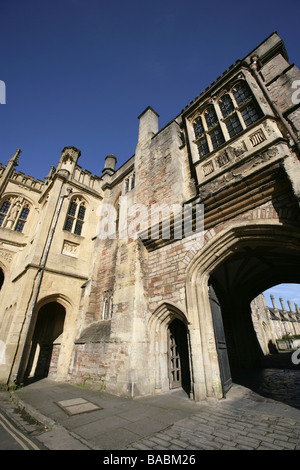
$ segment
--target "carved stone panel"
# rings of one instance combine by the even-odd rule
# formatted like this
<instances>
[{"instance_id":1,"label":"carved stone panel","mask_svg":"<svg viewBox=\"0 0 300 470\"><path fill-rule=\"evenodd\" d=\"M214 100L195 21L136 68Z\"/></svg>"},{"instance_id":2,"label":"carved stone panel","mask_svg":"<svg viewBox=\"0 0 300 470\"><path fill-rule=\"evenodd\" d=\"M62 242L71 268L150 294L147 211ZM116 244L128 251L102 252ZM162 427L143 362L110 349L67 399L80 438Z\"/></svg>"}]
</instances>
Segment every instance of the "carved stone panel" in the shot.
<instances>
[{"instance_id":1,"label":"carved stone panel","mask_svg":"<svg viewBox=\"0 0 300 470\"><path fill-rule=\"evenodd\" d=\"M79 254L79 244L76 244L72 242L65 240L64 241L62 250L62 254L77 258Z\"/></svg>"}]
</instances>

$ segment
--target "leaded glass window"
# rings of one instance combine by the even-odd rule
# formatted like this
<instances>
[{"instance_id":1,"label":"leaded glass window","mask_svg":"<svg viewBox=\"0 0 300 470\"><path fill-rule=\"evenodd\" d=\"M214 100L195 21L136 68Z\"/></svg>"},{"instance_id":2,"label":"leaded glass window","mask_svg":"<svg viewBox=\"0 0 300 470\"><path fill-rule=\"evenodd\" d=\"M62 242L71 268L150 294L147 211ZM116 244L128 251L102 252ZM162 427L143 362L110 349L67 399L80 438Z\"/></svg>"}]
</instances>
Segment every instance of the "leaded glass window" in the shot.
<instances>
[{"instance_id":1,"label":"leaded glass window","mask_svg":"<svg viewBox=\"0 0 300 470\"><path fill-rule=\"evenodd\" d=\"M81 221L77 220L75 226L74 233L78 235L81 235L83 224Z\"/></svg>"},{"instance_id":2,"label":"leaded glass window","mask_svg":"<svg viewBox=\"0 0 300 470\"><path fill-rule=\"evenodd\" d=\"M194 132L195 138L194 142L197 147L199 156L201 158L217 149L225 142L225 138L228 140L236 137L248 127L257 121L263 115L246 81L241 80L230 89L226 90L225 94L221 95L216 104L214 101L215 97L211 98L210 104L206 107L201 115L199 114L192 124Z\"/></svg>"},{"instance_id":3,"label":"leaded glass window","mask_svg":"<svg viewBox=\"0 0 300 470\"><path fill-rule=\"evenodd\" d=\"M9 201L4 201L0 209L0 227L1 227L4 220L7 214L11 204L10 203Z\"/></svg>"},{"instance_id":4,"label":"leaded glass window","mask_svg":"<svg viewBox=\"0 0 300 470\"><path fill-rule=\"evenodd\" d=\"M220 101L219 103L220 107L223 117L225 117L232 113L234 110L234 106L231 98L229 95L225 95Z\"/></svg>"},{"instance_id":5,"label":"leaded glass window","mask_svg":"<svg viewBox=\"0 0 300 470\"><path fill-rule=\"evenodd\" d=\"M77 206L78 205L74 202L71 202L69 209L68 214L69 215L73 217L74 217L76 212Z\"/></svg>"},{"instance_id":6,"label":"leaded glass window","mask_svg":"<svg viewBox=\"0 0 300 470\"><path fill-rule=\"evenodd\" d=\"M67 217L65 225L65 228L63 228L67 231L71 232L72 230L74 219L69 217Z\"/></svg>"},{"instance_id":7,"label":"leaded glass window","mask_svg":"<svg viewBox=\"0 0 300 470\"><path fill-rule=\"evenodd\" d=\"M218 124L218 119L215 111L213 107L211 105L210 109L209 107L205 113L205 117L208 129L209 128L210 128L217 124Z\"/></svg>"},{"instance_id":8,"label":"leaded glass window","mask_svg":"<svg viewBox=\"0 0 300 470\"><path fill-rule=\"evenodd\" d=\"M84 204L77 200L77 202L73 201L70 203L65 223L64 230L68 231L69 232L73 232L74 234L81 235L85 216L86 209Z\"/></svg>"},{"instance_id":9,"label":"leaded glass window","mask_svg":"<svg viewBox=\"0 0 300 470\"><path fill-rule=\"evenodd\" d=\"M78 219L83 220L84 220L85 214L86 209L84 205L80 205L78 212Z\"/></svg>"},{"instance_id":10,"label":"leaded glass window","mask_svg":"<svg viewBox=\"0 0 300 470\"><path fill-rule=\"evenodd\" d=\"M233 90L234 97L238 105L239 106L244 103L247 99L251 98L251 96L247 86L245 85L247 84L241 84L236 87Z\"/></svg>"},{"instance_id":11,"label":"leaded glass window","mask_svg":"<svg viewBox=\"0 0 300 470\"><path fill-rule=\"evenodd\" d=\"M204 129L201 118L198 118L194 123L193 127L194 129L195 137L196 139L202 135L204 134Z\"/></svg>"},{"instance_id":12,"label":"leaded glass window","mask_svg":"<svg viewBox=\"0 0 300 470\"><path fill-rule=\"evenodd\" d=\"M210 135L213 148L214 149L218 148L221 145L225 142L225 140L222 132L220 126L218 126Z\"/></svg>"},{"instance_id":13,"label":"leaded glass window","mask_svg":"<svg viewBox=\"0 0 300 470\"><path fill-rule=\"evenodd\" d=\"M254 122L258 120L259 118L260 117L258 112L254 105L251 103L248 105L242 110L241 111L242 116L246 126L248 127Z\"/></svg>"},{"instance_id":14,"label":"leaded glass window","mask_svg":"<svg viewBox=\"0 0 300 470\"><path fill-rule=\"evenodd\" d=\"M198 143L197 145L200 158L204 156L209 153L209 149L206 137L204 136Z\"/></svg>"},{"instance_id":15,"label":"leaded glass window","mask_svg":"<svg viewBox=\"0 0 300 470\"><path fill-rule=\"evenodd\" d=\"M243 130L242 126L236 114L235 113L232 117L228 118L228 119L226 122L227 129L229 134L231 138L233 137Z\"/></svg>"},{"instance_id":16,"label":"leaded glass window","mask_svg":"<svg viewBox=\"0 0 300 470\"><path fill-rule=\"evenodd\" d=\"M29 213L29 209L28 207L24 207L21 212L15 227L15 231L20 232L22 232L26 221L28 217Z\"/></svg>"},{"instance_id":17,"label":"leaded glass window","mask_svg":"<svg viewBox=\"0 0 300 470\"><path fill-rule=\"evenodd\" d=\"M28 202L24 198L20 197L13 197L4 201L3 202L0 208L0 227L2 226L18 232L22 232L28 217L30 210L30 206Z\"/></svg>"}]
</instances>

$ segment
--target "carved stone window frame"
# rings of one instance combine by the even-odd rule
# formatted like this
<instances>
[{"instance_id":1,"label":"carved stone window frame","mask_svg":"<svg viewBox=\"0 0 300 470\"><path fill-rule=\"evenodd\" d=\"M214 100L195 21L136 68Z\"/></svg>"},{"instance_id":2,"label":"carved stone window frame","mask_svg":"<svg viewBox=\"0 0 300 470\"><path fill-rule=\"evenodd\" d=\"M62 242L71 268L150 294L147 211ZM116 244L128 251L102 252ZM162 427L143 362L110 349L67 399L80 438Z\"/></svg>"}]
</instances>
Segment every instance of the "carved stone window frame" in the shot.
<instances>
[{"instance_id":1,"label":"carved stone window frame","mask_svg":"<svg viewBox=\"0 0 300 470\"><path fill-rule=\"evenodd\" d=\"M17 195L5 195L0 202L0 228L4 228L8 229L22 233L27 222L31 209L32 205L25 197ZM6 203L7 208L5 209L3 208Z\"/></svg>"},{"instance_id":2,"label":"carved stone window frame","mask_svg":"<svg viewBox=\"0 0 300 470\"><path fill-rule=\"evenodd\" d=\"M64 225L64 230L75 235L82 236L82 232L84 231L84 226L86 218L86 214L87 204L86 200L80 196L74 196L70 200L65 220Z\"/></svg>"},{"instance_id":3,"label":"carved stone window frame","mask_svg":"<svg viewBox=\"0 0 300 470\"><path fill-rule=\"evenodd\" d=\"M229 141L238 137L239 135L263 116L263 112L256 99L253 90L242 73L217 94L213 96L205 103L201 106L191 119L191 123L193 131L194 137L193 143L197 146L200 160L207 155L217 150ZM243 118L243 114L248 106L253 106L257 112L257 119L247 125ZM249 96L240 103L237 102L234 93L237 88L245 85ZM232 103L232 110L224 116L222 112L221 102L227 95ZM213 109L217 120L209 126L207 120L207 114ZM219 137L223 136L224 140L221 138L213 140L218 131ZM236 129L231 128L236 125ZM201 134L201 127L203 131Z\"/></svg>"}]
</instances>

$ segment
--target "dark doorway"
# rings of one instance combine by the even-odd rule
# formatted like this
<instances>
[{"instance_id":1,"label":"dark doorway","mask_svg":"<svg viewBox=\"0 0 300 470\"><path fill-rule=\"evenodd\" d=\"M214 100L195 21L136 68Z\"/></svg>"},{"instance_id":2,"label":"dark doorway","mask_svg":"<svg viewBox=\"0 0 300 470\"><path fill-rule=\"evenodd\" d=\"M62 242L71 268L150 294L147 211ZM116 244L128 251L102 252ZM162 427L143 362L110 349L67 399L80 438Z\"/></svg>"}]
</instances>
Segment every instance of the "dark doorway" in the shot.
<instances>
[{"instance_id":1,"label":"dark doorway","mask_svg":"<svg viewBox=\"0 0 300 470\"><path fill-rule=\"evenodd\" d=\"M252 322L251 301L263 291L274 285L286 282L299 283L300 279L299 269L300 259L300 251L289 249L288 247L249 245L244 245L219 266L211 275L210 282L214 289L214 294L210 291L211 310L214 323L216 344L217 348L223 389L226 389L228 378L228 363L233 383L243 384L250 383L254 372L264 369L268 365L259 342ZM256 374L256 378L267 375ZM270 379L268 386L273 386Z\"/></svg>"},{"instance_id":2,"label":"dark doorway","mask_svg":"<svg viewBox=\"0 0 300 470\"><path fill-rule=\"evenodd\" d=\"M189 395L190 389L190 379L189 356L188 350L187 329L183 322L177 319L174 319L169 326L168 331L168 352L169 374L170 389L183 388Z\"/></svg>"},{"instance_id":3,"label":"dark doorway","mask_svg":"<svg viewBox=\"0 0 300 470\"><path fill-rule=\"evenodd\" d=\"M54 344L58 337L62 334L64 325L65 315L65 310L63 306L56 302L50 302L39 309L33 336L28 364L25 376L32 379L37 380L47 377L51 367L52 373L56 372L57 361L61 344L55 345Z\"/></svg>"},{"instance_id":4,"label":"dark doorway","mask_svg":"<svg viewBox=\"0 0 300 470\"><path fill-rule=\"evenodd\" d=\"M4 274L1 268L0 269L0 290L1 290L4 280Z\"/></svg>"}]
</instances>

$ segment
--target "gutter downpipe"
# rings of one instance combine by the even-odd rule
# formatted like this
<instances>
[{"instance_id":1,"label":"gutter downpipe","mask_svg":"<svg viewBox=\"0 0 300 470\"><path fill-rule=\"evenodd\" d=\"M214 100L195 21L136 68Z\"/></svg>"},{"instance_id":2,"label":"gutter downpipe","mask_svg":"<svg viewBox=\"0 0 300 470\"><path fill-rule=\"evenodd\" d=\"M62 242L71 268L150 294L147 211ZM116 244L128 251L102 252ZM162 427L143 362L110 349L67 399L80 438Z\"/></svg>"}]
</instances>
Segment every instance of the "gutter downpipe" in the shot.
<instances>
[{"instance_id":1,"label":"gutter downpipe","mask_svg":"<svg viewBox=\"0 0 300 470\"><path fill-rule=\"evenodd\" d=\"M250 58L252 62L250 65L251 70L254 72L255 77L261 88L269 104L275 113L280 119L283 125L293 140L299 154L300 156L300 144L298 139L291 127L288 123L279 109L276 105L271 99L269 95L269 91L268 91L257 70L257 65L258 57L254 56Z\"/></svg>"},{"instance_id":2,"label":"gutter downpipe","mask_svg":"<svg viewBox=\"0 0 300 470\"><path fill-rule=\"evenodd\" d=\"M25 347L29 330L31 324L31 320L37 301L46 264L52 242L59 215L62 207L63 201L66 197L69 197L72 192L72 188L68 186L67 190L69 194L61 196L60 200L52 226L42 262L35 292L34 297L28 318L27 326L24 339L19 357L18 363L16 371L13 376L15 382L16 382L19 374L19 370Z\"/></svg>"}]
</instances>

